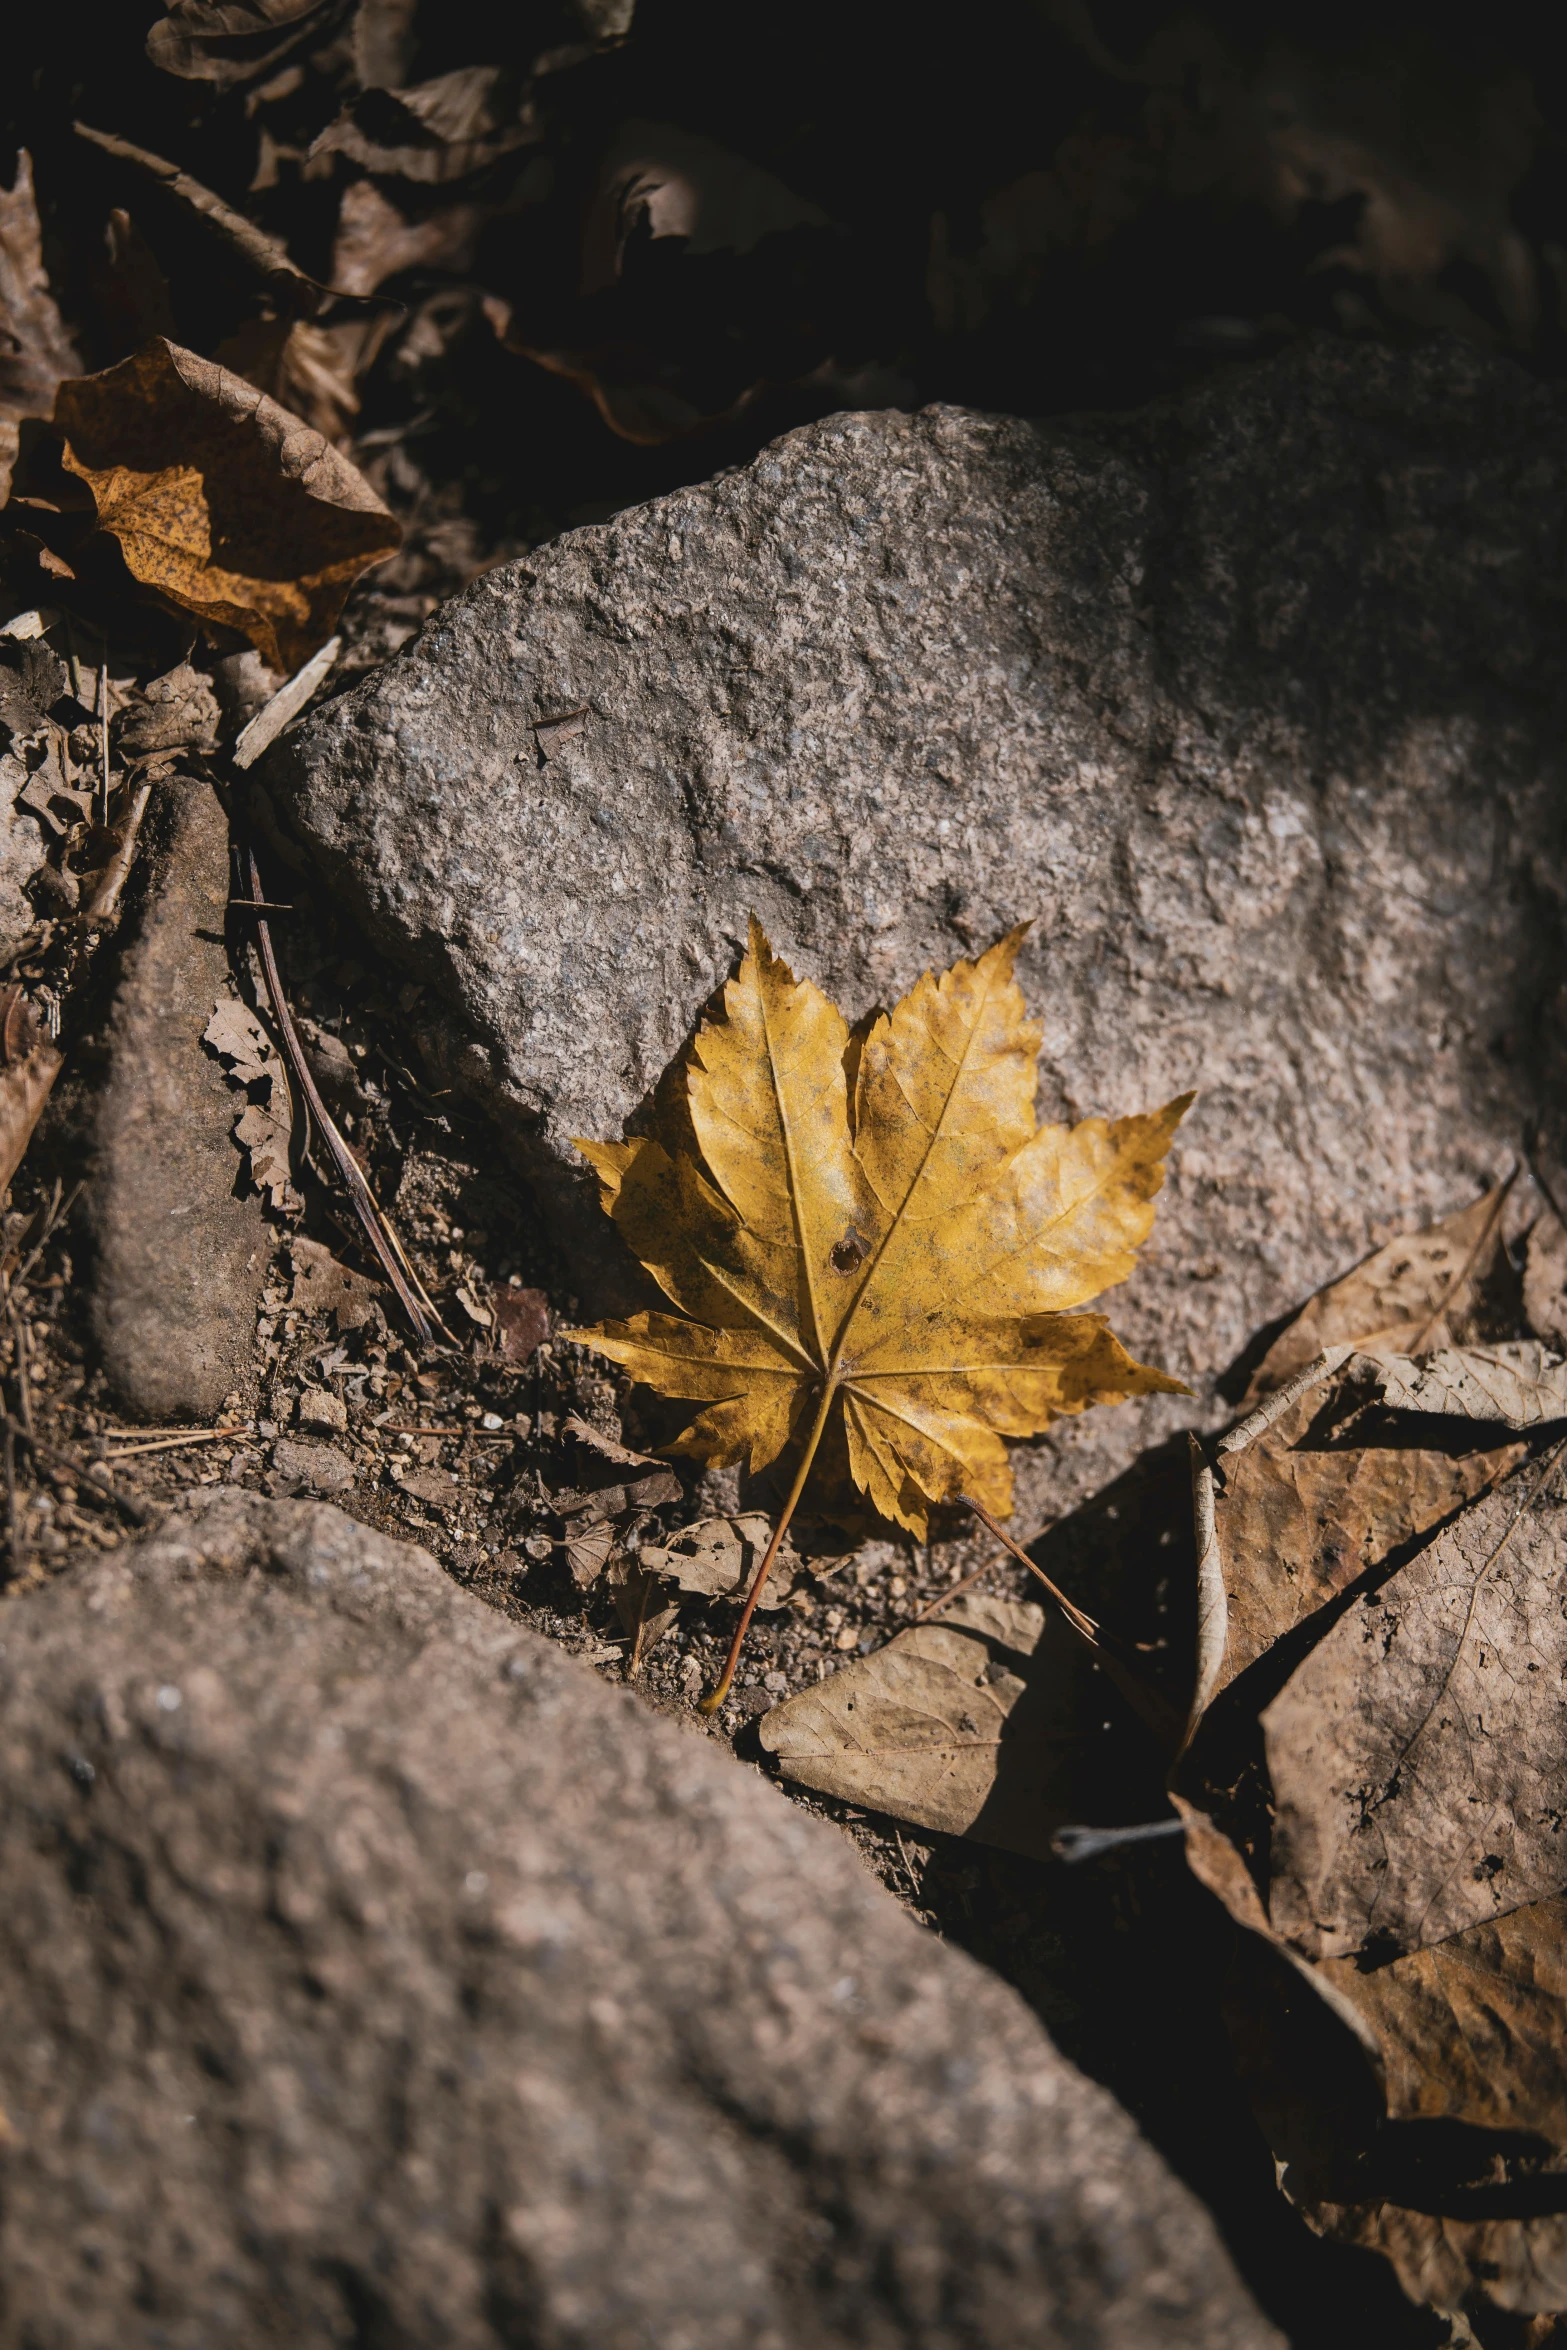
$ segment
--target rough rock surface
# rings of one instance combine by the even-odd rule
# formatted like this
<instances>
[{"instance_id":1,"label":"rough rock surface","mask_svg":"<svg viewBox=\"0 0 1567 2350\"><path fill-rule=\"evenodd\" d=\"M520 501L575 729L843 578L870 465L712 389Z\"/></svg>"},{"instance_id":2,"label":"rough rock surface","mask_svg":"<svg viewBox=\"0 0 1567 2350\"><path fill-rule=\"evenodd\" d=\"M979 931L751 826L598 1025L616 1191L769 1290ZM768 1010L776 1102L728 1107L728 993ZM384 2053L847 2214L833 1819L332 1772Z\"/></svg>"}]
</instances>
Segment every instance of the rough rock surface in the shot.
<instances>
[{"instance_id":1,"label":"rough rock surface","mask_svg":"<svg viewBox=\"0 0 1567 2350\"><path fill-rule=\"evenodd\" d=\"M753 907L779 948L857 1015L1026 916L1035 924L1020 972L1044 1026L1041 1109L1052 1116L1125 1112L1199 1086L1156 1238L1116 1317L1129 1343L1200 1386L1268 1323L1382 1237L1463 1202L1506 1160L1536 1102L1535 1016L1561 975L1562 848L1561 563L1567 420L1561 392L1456 344L1412 355L1323 344L1139 415L1036 425L946 409L836 417L789 435L742 470L579 531L473 583L392 664L316 715L273 756L271 793L376 939L431 983L445 1073L511 1124L557 1197L576 1181L570 1136L619 1134L732 964ZM1058 1478L1086 1482L1182 1413L1165 1404L1092 1419L1053 1438Z\"/></svg>"},{"instance_id":2,"label":"rough rock surface","mask_svg":"<svg viewBox=\"0 0 1567 2350\"><path fill-rule=\"evenodd\" d=\"M1238 2285L1208 2221L1107 2096L1072 2071L1013 1993L903 1917L838 1836L759 1779L454 1587L423 1551L376 1536L329 1507L226 1491L138 1546L6 1611L0 1646L0 2101L0 2341L34 2350L244 2350L264 2342L674 2350L1115 2345L1117 2350L1275 2344Z\"/></svg>"},{"instance_id":3,"label":"rough rock surface","mask_svg":"<svg viewBox=\"0 0 1567 2350\"><path fill-rule=\"evenodd\" d=\"M97 1246L93 1316L105 1368L126 1406L148 1418L209 1417L250 1377L256 1306L270 1252L258 1199L234 1196L243 1165L231 1131L243 1102L200 1042L215 1001L226 988L225 910L229 892L228 821L209 785L178 779L165 788L141 934L128 952L108 1032L112 1066L100 1099L91 1203Z\"/></svg>"}]
</instances>

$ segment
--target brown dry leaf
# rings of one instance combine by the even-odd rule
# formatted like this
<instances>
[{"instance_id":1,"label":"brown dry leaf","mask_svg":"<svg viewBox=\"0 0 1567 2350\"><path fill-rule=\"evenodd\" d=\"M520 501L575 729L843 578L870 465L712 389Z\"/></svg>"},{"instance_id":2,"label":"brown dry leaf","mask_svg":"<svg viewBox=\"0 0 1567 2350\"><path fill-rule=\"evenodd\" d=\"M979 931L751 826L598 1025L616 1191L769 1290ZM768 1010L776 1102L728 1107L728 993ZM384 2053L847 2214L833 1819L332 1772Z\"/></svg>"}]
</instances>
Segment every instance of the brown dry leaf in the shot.
<instances>
[{"instance_id":1,"label":"brown dry leaf","mask_svg":"<svg viewBox=\"0 0 1567 2350\"><path fill-rule=\"evenodd\" d=\"M972 1595L954 1603L942 1617L899 1633L886 1646L774 1707L760 1722L760 1740L786 1778L854 1803L866 1804L919 1827L964 1836L1039 1858L1051 1857L1050 1835L1065 1820L1083 1815L1079 1759L1098 1699L1067 1631L1034 1604Z\"/></svg>"},{"instance_id":2,"label":"brown dry leaf","mask_svg":"<svg viewBox=\"0 0 1567 2350\"><path fill-rule=\"evenodd\" d=\"M18 426L23 419L48 417L60 380L79 373L80 363L56 306L43 260L41 232L28 150L18 149L13 186L0 186L0 505L7 499L18 448Z\"/></svg>"},{"instance_id":3,"label":"brown dry leaf","mask_svg":"<svg viewBox=\"0 0 1567 2350\"><path fill-rule=\"evenodd\" d=\"M1465 1309L1486 1281L1500 1251L1502 1212L1512 1179L1508 1177L1467 1208L1418 1233L1398 1237L1313 1297L1271 1346L1252 1378L1247 1401L1279 1388L1325 1350L1338 1345L1412 1355L1458 1343Z\"/></svg>"},{"instance_id":4,"label":"brown dry leaf","mask_svg":"<svg viewBox=\"0 0 1567 2350\"><path fill-rule=\"evenodd\" d=\"M1274 2004L1267 2029L1243 2009L1238 2043L1293 2198L1318 2230L1384 2252L1411 2294L1455 2308L1476 2292L1510 2309L1556 2308L1567 2289L1567 2238L1552 2206L1567 2166L1567 1984L1559 1960L1567 1908L1567 1622L1562 1607L1567 1530L1559 1444L1484 1446L1514 1418L1538 1424L1539 1383L1552 1366L1536 1345L1441 1351L1419 1364L1338 1352L1221 1442L1207 1489L1213 1501L1204 1547L1236 1638L1174 1783L1194 1871L1256 1936L1294 1963L1295 2000ZM1349 2027L1343 2045L1370 2055L1362 2113L1330 2110L1320 2034ZM1299 1509L1296 1464L1311 1451L1349 1482ZM1321 1995L1314 2026L1299 1997L1304 1984ZM1433 1449L1444 1402L1451 1449Z\"/></svg>"},{"instance_id":5,"label":"brown dry leaf","mask_svg":"<svg viewBox=\"0 0 1567 2350\"><path fill-rule=\"evenodd\" d=\"M152 64L173 75L229 88L251 81L278 65L303 40L327 35L348 12L347 0L174 0L166 15L149 30L145 49Z\"/></svg>"},{"instance_id":6,"label":"brown dry leaf","mask_svg":"<svg viewBox=\"0 0 1567 2350\"><path fill-rule=\"evenodd\" d=\"M72 125L75 135L139 176L155 183L179 211L220 247L226 259L257 280L287 317L312 318L332 290L298 268L285 246L176 164L115 134L78 121ZM142 293L155 296L155 288L147 283ZM135 266L144 273L145 263L139 255Z\"/></svg>"},{"instance_id":7,"label":"brown dry leaf","mask_svg":"<svg viewBox=\"0 0 1567 2350\"><path fill-rule=\"evenodd\" d=\"M816 987L794 979L752 921L750 950L661 1102L656 1133L619 1144L580 1146L600 1173L605 1210L684 1316L653 1313L571 1334L661 1392L706 1406L673 1449L716 1464L747 1458L753 1474L788 1453L796 1469L785 1525L830 1423L842 1436L853 1481L882 1515L923 1537L932 1507L970 1489L1000 1516L1012 1507L1004 1437L1031 1434L1094 1403L1181 1389L1179 1382L1128 1357L1102 1317L1075 1310L1129 1273L1152 1225L1165 1152L1190 1096L1149 1115L1035 1129L1037 1037L1011 972L1022 931L937 979L928 975L860 1040Z\"/></svg>"},{"instance_id":8,"label":"brown dry leaf","mask_svg":"<svg viewBox=\"0 0 1567 2350\"><path fill-rule=\"evenodd\" d=\"M713 1516L684 1527L665 1545L643 1544L637 1552L643 1570L674 1585L682 1592L707 1598L739 1595L746 1587L771 1535L771 1522L763 1513L746 1513L735 1516ZM760 1603L764 1609L775 1609L787 1603L804 1571L803 1562L786 1543L778 1551Z\"/></svg>"},{"instance_id":9,"label":"brown dry leaf","mask_svg":"<svg viewBox=\"0 0 1567 2350\"><path fill-rule=\"evenodd\" d=\"M521 107L522 77L514 66L463 66L425 83L396 91L366 88L311 145L310 160L339 151L379 177L398 177L423 185L442 185L481 169L536 136Z\"/></svg>"},{"instance_id":10,"label":"brown dry leaf","mask_svg":"<svg viewBox=\"0 0 1567 2350\"><path fill-rule=\"evenodd\" d=\"M1206 1705L1287 1633L1335 1596L1489 1488L1524 1456L1519 1445L1456 1451L1356 1439L1342 1424L1363 1406L1366 1390L1349 1375L1358 1358L1308 1386L1251 1441L1218 1450L1214 1512L1219 1586L1209 1635L1214 1644L1202 1697Z\"/></svg>"},{"instance_id":11,"label":"brown dry leaf","mask_svg":"<svg viewBox=\"0 0 1567 2350\"><path fill-rule=\"evenodd\" d=\"M116 732L116 743L122 754L139 755L161 750L192 748L211 751L216 746L221 726L221 711L208 676L186 661L150 681L121 716Z\"/></svg>"},{"instance_id":12,"label":"brown dry leaf","mask_svg":"<svg viewBox=\"0 0 1567 2350\"><path fill-rule=\"evenodd\" d=\"M438 1467L423 1467L409 1471L395 1478L399 1491L427 1505L448 1513L455 1510L461 1498L461 1488L457 1480L450 1472Z\"/></svg>"},{"instance_id":13,"label":"brown dry leaf","mask_svg":"<svg viewBox=\"0 0 1567 2350\"><path fill-rule=\"evenodd\" d=\"M615 1530L608 1518L573 1525L560 1543L571 1575L578 1588L587 1589L595 1583L608 1561L615 1544Z\"/></svg>"},{"instance_id":14,"label":"brown dry leaf","mask_svg":"<svg viewBox=\"0 0 1567 2350\"><path fill-rule=\"evenodd\" d=\"M1261 1716L1275 1807L1268 1913L1276 1930L1310 1958L1426 1950L1470 1928L1567 1889L1567 1614L1567 1509L1552 1455L1548 1474L1531 1461L1473 1505L1379 1587L1364 1592L1318 1642Z\"/></svg>"},{"instance_id":15,"label":"brown dry leaf","mask_svg":"<svg viewBox=\"0 0 1567 2350\"><path fill-rule=\"evenodd\" d=\"M358 473L317 433L243 380L162 338L156 338L133 356L101 374L60 384L54 420L65 437L63 461L92 491L98 528L116 539L131 574L172 607L246 635L272 668L293 672L329 637L353 580L400 544L400 528Z\"/></svg>"},{"instance_id":16,"label":"brown dry leaf","mask_svg":"<svg viewBox=\"0 0 1567 2350\"><path fill-rule=\"evenodd\" d=\"M662 1468L655 1457L642 1454L627 1447L574 1413L566 1416L561 1425L561 1433L570 1437L597 1457L620 1467ZM537 1292L523 1294L539 1296Z\"/></svg>"}]
</instances>

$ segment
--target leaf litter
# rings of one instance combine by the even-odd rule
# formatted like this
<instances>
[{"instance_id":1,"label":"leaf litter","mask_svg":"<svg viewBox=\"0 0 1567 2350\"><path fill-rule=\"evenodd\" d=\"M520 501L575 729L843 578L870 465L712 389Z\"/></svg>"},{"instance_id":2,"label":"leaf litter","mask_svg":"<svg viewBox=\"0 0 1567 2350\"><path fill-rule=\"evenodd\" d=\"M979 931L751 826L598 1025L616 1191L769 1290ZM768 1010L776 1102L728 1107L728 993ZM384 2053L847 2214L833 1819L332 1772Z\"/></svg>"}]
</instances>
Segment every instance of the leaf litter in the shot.
<instances>
[{"instance_id":1,"label":"leaf litter","mask_svg":"<svg viewBox=\"0 0 1567 2350\"><path fill-rule=\"evenodd\" d=\"M406 396L383 448L363 453L372 498L420 481L402 435L470 325L570 377L626 439L652 443L739 415L770 372L787 374L804 350L782 304L757 336L747 320L732 373L717 381L680 349L687 299L661 301L706 270L703 283L769 287L781 252L807 277L845 232L804 163L784 178L676 127L641 120L599 123L583 139L582 115L568 116L581 159L553 207L519 195L542 147L552 171L553 66L536 60L529 77L485 63L455 73L407 70L417 46L397 29L408 13L336 5L336 0L183 0L146 37L149 56L204 105L210 93L254 126L233 142L238 172L214 171L216 187L149 151L102 133L95 167L114 174L115 204L92 232L111 264L98 311L73 308L68 336L43 269L37 210L23 156L7 210L0 190L0 303L13 333L11 373L0 370L0 435L20 463L4 547L15 600L38 606L50 663L66 663L70 680L43 698L24 695L27 755L35 761L27 805L51 842L38 888L42 920L15 965L30 989L45 969L59 909L86 905L111 853L105 834L135 846L133 765L157 753L187 756L198 776L223 731L214 727L209 676L233 627L276 669L322 626L338 583L317 579L336 551L310 551L284 595L257 593L262 570L239 574L239 594L201 548L203 484L184 509L177 464L149 468L140 484L113 479L120 457L73 474L49 425L57 387L97 367L100 380L160 339L167 350L245 380L304 426L345 444L376 371ZM1247 1467L1259 1464L1271 1438L1227 1456L1227 1491L1214 1498L1215 1561L1234 1545L1214 1707L1276 1657L1285 1695L1313 1644L1325 1648L1380 1575L1389 1588L1548 1442L1560 1366L1554 1358L1523 1359L1494 1329L1479 1327L1475 1299L1493 1277L1506 1277L1499 1222L1488 1225L1485 1201L1451 1219L1456 1231L1392 1243L1269 1358L1255 1394L1276 1394L1327 1345L1362 1349L1361 1358L1337 1373L1328 1425L1316 1426L1325 1397L1278 1431L1264 1493L1239 1508ZM1306 1962L1376 2026L1394 2116L1462 2118L1465 2127L1533 2129L1559 2142L1560 1986L1552 1969L1557 1905L1553 1896L1484 1919L1400 1956L1368 1950ZM602 1419L604 1400L572 1345L551 1339L549 1318L519 1284L484 1282L473 1265L439 1292L484 1301L494 1329L469 1338L486 1405L510 1405L527 1386L532 1434L507 1520L519 1543L542 1541L557 1562L591 1534L605 1562L581 1592L584 1604L610 1604L626 1635L633 1668L672 1631L671 1649L706 1615L733 1605L733 1582L709 1593L682 1587L681 1577L719 1581L736 1549L749 1570L757 1552L756 1514L730 1508L715 1518L713 1492L639 1514L629 1472L648 1456L604 1466L618 1472L623 1507L606 1518L570 1506L559 1457L582 1449L562 1405L571 1396ZM1207 131L1180 42L1167 31L1117 54L1079 20L1070 37L1104 74L1119 113L1078 129L1047 168L997 190L970 208L984 242L967 251L957 210L930 223L928 286L936 309L969 306L975 333L991 338L1008 311L1024 319L1073 245L1114 248L1127 228L1139 236L1162 172L1191 173ZM1300 77L1299 54L1236 76L1236 120L1269 121L1257 150L1277 181L1266 202L1287 226L1301 211L1300 188L1326 171L1349 201L1366 205L1312 288L1340 282L1346 268L1365 300L1398 313L1431 299L1450 256L1479 256L1476 282L1493 281L1519 348L1529 342L1518 293L1532 255L1505 224L1504 171L1444 214L1429 158L1394 169L1407 124L1390 137L1375 105L1360 110L1353 153L1333 135L1333 100L1319 91L1310 121L1273 106L1280 75ZM348 1441L364 1474L390 1439L373 1434L372 1420L415 1411L438 1456L403 1474L394 1505L432 1543L467 1540L475 1515L475 1440L434 1375L375 1365L375 1345L390 1335L376 1302L379 1286L302 1237L294 1246L294 1288L276 1306L279 1330L325 1331L312 1374L343 1385L350 1364L365 1401L353 1402ZM1356 2241L1376 2242L1449 2305L1490 2259L1519 2307L1545 2305L1551 2256L1539 2232L1520 2251L1512 2221L1321 2199L1319 2211ZM1528 1324L1546 1348L1567 1343L1560 1224L1543 1217L1531 1237L1525 1279ZM241 287L249 312L217 332L175 332L192 310L189 271L177 259L187 230L211 256L213 280ZM271 232L282 200L273 192L305 161L323 218L337 208L336 238L311 233L314 278ZM465 303L440 288L399 314L333 309L334 287L365 296L403 269L448 270L467 281ZM779 1583L771 1655L789 1659L800 1604L819 1610L828 1587L804 1568L792 1592ZM829 1615L846 1617L834 1638L860 1648L890 1618L843 1583ZM1007 1723L1026 1713L1040 1652L986 1653L1003 1690L1008 1674L1025 1694L1014 1698ZM425 590L458 580L436 561L409 573L408 612L384 624L406 635L433 599ZM926 1606L942 1597L930 1551L898 1553ZM1392 77L1417 122L1431 88L1405 59ZM1267 1888L1265 1839L1249 1846L1241 1867L1256 1905ZM1236 167L1221 138L1196 179L1232 189ZM1407 262L1412 221L1433 230L1430 282ZM989 1747L956 1723L968 1769L981 1753L1019 1751L1015 1729ZM996 1816L994 1789L980 1795L969 1833L985 1836ZM537 265L563 222L566 272ZM439 1219L420 1223L428 1252L420 1258L434 1282ZM827 398L840 397L822 350L807 354ZM110 313L140 320L138 331L104 340ZM1449 2058L1432 2067L1431 2046L1457 2020ZM53 598L70 601L76 641L67 643ZM55 201L49 215L58 250L72 228ZM1440 1593L1413 1613L1443 1631ZM840 1670L848 1684L880 1661L862 1654ZM849 1479L846 1459L822 1462L823 1483ZM1513 120L1488 83L1483 99L1498 124ZM1464 326L1464 302L1448 290L1446 322ZM944 1613L951 1638L970 1638L954 1608ZM1068 352L1086 338L1053 332L1051 347ZM1076 1689L1086 1666L1080 1643L1067 1676ZM1276 1551L1293 1563L1270 1582L1268 1560ZM1066 1639L1052 1610L1042 1645ZM867 1769L860 1800L875 1804L875 1769ZM286 1393L287 1347L270 1359ZM1083 1592L1098 1613L1113 1613L1093 1589ZM561 301L561 282L592 288ZM673 1576L654 1571L663 1559L680 1561Z\"/></svg>"},{"instance_id":2,"label":"leaf litter","mask_svg":"<svg viewBox=\"0 0 1567 2350\"><path fill-rule=\"evenodd\" d=\"M1314 1334L1335 1326L1343 1337L1198 1462L1196 1515L1209 1588L1195 1733L1172 1778L1193 1867L1248 1932L1229 1994L1235 2042L1291 2193L1316 2228L1387 2255L1411 2296L1452 2310L1488 2301L1527 2314L1567 2307L1567 2224L1554 2178L1567 2170L1567 2021L1556 1955L1567 1904L1567 1641L1561 1592L1567 1577L1567 1405L1559 1358L1536 1339L1465 1347L1439 1343L1415 1360L1372 1347L1388 1334L1385 1276L1357 1285L1373 1332L1307 1309ZM1482 1250L1495 1193L1429 1238L1377 1253L1395 1281L1437 1333ZM1319 1995L1316 2011L1280 1991L1279 1964ZM1438 2120L1455 2133L1439 2141L1417 2133Z\"/></svg>"}]
</instances>

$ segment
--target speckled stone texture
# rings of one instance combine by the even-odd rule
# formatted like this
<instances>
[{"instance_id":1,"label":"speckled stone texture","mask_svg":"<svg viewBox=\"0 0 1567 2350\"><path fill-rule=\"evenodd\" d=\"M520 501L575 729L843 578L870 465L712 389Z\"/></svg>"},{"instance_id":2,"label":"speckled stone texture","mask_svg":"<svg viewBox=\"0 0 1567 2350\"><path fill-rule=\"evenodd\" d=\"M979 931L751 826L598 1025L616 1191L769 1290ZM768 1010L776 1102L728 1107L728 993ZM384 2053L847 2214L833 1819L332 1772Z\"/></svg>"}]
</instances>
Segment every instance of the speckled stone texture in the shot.
<instances>
[{"instance_id":1,"label":"speckled stone texture","mask_svg":"<svg viewBox=\"0 0 1567 2350\"><path fill-rule=\"evenodd\" d=\"M1207 2218L1109 2098L1067 2065L1014 1993L904 1917L833 1827L800 1813L771 1785L457 1589L424 1552L371 1533L329 1506L222 1491L131 1550L13 1605L0 1625L0 2344L26 2350L201 2350L372 2343L390 2350L905 2350L1279 2350L1237 2282Z\"/></svg>"},{"instance_id":2,"label":"speckled stone texture","mask_svg":"<svg viewBox=\"0 0 1567 2350\"><path fill-rule=\"evenodd\" d=\"M1406 355L1323 342L1140 415L1036 424L948 410L839 416L787 436L743 469L577 532L473 583L388 667L315 715L275 752L266 780L279 812L380 945L429 984L430 1048L446 1082L485 1102L521 1144L596 1303L573 1134L618 1135L737 956L748 912L854 1016L1030 917L1021 977L1044 1026L1040 1107L1052 1117L1124 1112L1198 1086L1153 1245L1113 1311L1130 1345L1192 1381L1202 1400L1095 1414L1044 1439L1028 1507L1071 1499L1192 1412L1212 1416L1211 1381L1262 1327L1387 1235L1467 1201L1509 1158L1542 1093L1538 1016L1561 979L1564 559L1567 417L1560 392L1457 344Z\"/></svg>"}]
</instances>

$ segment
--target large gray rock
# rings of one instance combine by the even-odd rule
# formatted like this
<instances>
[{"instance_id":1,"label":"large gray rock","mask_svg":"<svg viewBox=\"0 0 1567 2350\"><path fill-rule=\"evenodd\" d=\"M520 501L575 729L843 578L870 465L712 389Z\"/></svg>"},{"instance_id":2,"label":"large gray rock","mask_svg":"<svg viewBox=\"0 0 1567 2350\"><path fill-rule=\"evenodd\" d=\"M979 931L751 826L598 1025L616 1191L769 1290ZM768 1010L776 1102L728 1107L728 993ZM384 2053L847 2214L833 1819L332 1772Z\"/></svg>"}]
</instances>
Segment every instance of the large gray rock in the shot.
<instances>
[{"instance_id":1,"label":"large gray rock","mask_svg":"<svg viewBox=\"0 0 1567 2350\"><path fill-rule=\"evenodd\" d=\"M165 784L150 829L150 863L142 928L127 952L108 1031L110 1070L99 1099L90 1210L97 1241L92 1315L105 1369L122 1402L148 1419L211 1418L228 1395L252 1382L256 1309L271 1250L259 1199L242 1184L243 1162L232 1131L243 1102L201 1040L227 978L228 820L210 784L178 777Z\"/></svg>"},{"instance_id":2,"label":"large gray rock","mask_svg":"<svg viewBox=\"0 0 1567 2350\"><path fill-rule=\"evenodd\" d=\"M1044 1024L1041 1107L1053 1116L1124 1112L1199 1087L1152 1248L1116 1313L1127 1340L1201 1387L1262 1326L1383 1237L1467 1200L1508 1158L1537 1102L1535 1013L1561 972L1564 407L1560 393L1457 345L1410 356L1324 343L1140 416L1038 426L944 409L837 417L784 438L745 469L580 531L474 583L389 666L313 718L276 754L268 779L285 817L377 940L429 982L446 1079L490 1104L558 1200L577 1179L569 1137L618 1135L731 965L754 907L778 947L857 1015L1026 916L1035 922L1021 975ZM1102 1475L1183 1407L1165 1404L1083 1422L1053 1438L1057 1491Z\"/></svg>"},{"instance_id":3,"label":"large gray rock","mask_svg":"<svg viewBox=\"0 0 1567 2350\"><path fill-rule=\"evenodd\" d=\"M226 1492L134 1549L9 1610L0 1629L0 2100L0 2342L33 2350L199 2350L373 2342L393 2350L546 2345L552 2350L827 2350L1052 2345L1262 2350L1277 2339L1247 2302L1206 2218L1106 2095L1072 2071L1013 1993L911 1923L870 1879L846 1842L751 1773L455 1588L423 1551L379 1537L326 1506Z\"/></svg>"}]
</instances>

